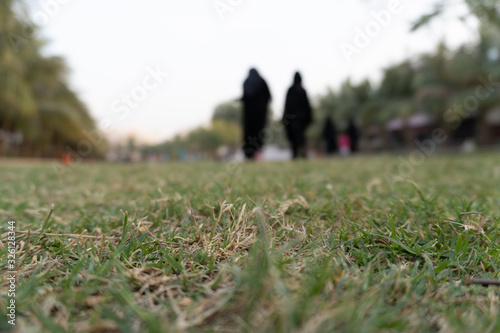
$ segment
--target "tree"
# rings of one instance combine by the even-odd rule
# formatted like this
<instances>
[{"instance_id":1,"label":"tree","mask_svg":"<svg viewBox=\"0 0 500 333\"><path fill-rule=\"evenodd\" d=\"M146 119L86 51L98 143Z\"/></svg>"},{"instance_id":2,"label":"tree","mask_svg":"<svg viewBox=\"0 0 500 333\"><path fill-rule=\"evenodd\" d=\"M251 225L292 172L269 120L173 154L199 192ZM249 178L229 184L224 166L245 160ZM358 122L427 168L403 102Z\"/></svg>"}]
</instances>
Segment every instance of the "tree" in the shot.
<instances>
[{"instance_id":1,"label":"tree","mask_svg":"<svg viewBox=\"0 0 500 333\"><path fill-rule=\"evenodd\" d=\"M86 140L85 131L89 132L95 129L95 123L84 105L67 83L67 69L64 59L57 57L44 57L41 53L42 42L36 36L36 27L26 17L25 9L20 1L6 0L0 2L0 128L3 134L0 138L0 156L8 153L9 146L8 135L12 133L23 133L23 152L28 155L34 154L44 156L60 156L67 145L75 149L80 141ZM92 153L97 154L102 153L105 145L94 147Z\"/></svg>"},{"instance_id":2,"label":"tree","mask_svg":"<svg viewBox=\"0 0 500 333\"><path fill-rule=\"evenodd\" d=\"M187 134L186 141L186 145L189 151L195 153L205 152L208 153L214 153L221 143L220 139L215 132L210 129L200 127L193 130Z\"/></svg>"},{"instance_id":3,"label":"tree","mask_svg":"<svg viewBox=\"0 0 500 333\"><path fill-rule=\"evenodd\" d=\"M225 102L218 105L215 109L212 117L212 121L221 120L228 122L234 123L241 126L242 122L242 107L240 102L234 101L228 101L230 102Z\"/></svg>"},{"instance_id":4,"label":"tree","mask_svg":"<svg viewBox=\"0 0 500 333\"><path fill-rule=\"evenodd\" d=\"M242 130L240 125L235 123L231 121L222 120L213 120L211 125L211 129L214 134L218 137L220 144L229 146L233 148L237 147L241 141L242 135Z\"/></svg>"},{"instance_id":5,"label":"tree","mask_svg":"<svg viewBox=\"0 0 500 333\"><path fill-rule=\"evenodd\" d=\"M23 60L25 55L20 49L15 47L13 43L13 38L17 36L22 36L27 25L24 21L20 20L13 9L15 1L10 0L6 0L0 2L0 119L2 134L0 138L0 155L7 153L8 148L8 139L7 135L15 130L16 124L21 118L31 117L36 114L36 107L33 95L29 83L26 79L28 68ZM23 42L29 44L32 48L34 43Z\"/></svg>"},{"instance_id":6,"label":"tree","mask_svg":"<svg viewBox=\"0 0 500 333\"><path fill-rule=\"evenodd\" d=\"M492 26L497 29L500 29L500 9L499 5L500 1L496 0L463 0L462 3L466 4L469 9L469 15L475 17L481 21L481 25L485 25ZM411 30L415 31L426 25L444 13L449 6L458 4L456 1L452 3L448 0L439 0L435 5L433 10L429 13L423 15L413 23ZM467 17L459 17L460 20L464 21Z\"/></svg>"},{"instance_id":7,"label":"tree","mask_svg":"<svg viewBox=\"0 0 500 333\"><path fill-rule=\"evenodd\" d=\"M369 81L365 80L358 84L354 84L348 79L341 84L340 92L335 92L329 89L325 95L319 97L318 102L318 106L315 112L315 122L309 131L309 135L310 139L316 139L320 141L325 118L330 117L336 125L337 129L341 129L347 126L347 122L349 118L362 119L373 100L373 90Z\"/></svg>"}]
</instances>

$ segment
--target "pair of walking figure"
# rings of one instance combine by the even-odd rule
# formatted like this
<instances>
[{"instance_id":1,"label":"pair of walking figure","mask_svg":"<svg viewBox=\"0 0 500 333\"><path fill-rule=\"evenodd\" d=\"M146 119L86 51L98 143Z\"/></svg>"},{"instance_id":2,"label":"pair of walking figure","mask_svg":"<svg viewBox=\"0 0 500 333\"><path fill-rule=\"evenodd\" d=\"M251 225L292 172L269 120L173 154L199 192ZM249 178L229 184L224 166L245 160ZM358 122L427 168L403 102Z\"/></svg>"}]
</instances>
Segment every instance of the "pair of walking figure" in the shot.
<instances>
[{"instance_id":1,"label":"pair of walking figure","mask_svg":"<svg viewBox=\"0 0 500 333\"><path fill-rule=\"evenodd\" d=\"M264 79L260 76L256 69L252 68L249 73L248 77L243 84L243 151L247 159L255 159L257 152L261 150L264 143L264 133L263 133L268 115L268 105L271 100L271 95L267 84ZM305 131L312 121L312 111L306 91L302 86L302 81L300 73L296 72L294 78L293 85L288 89L282 122L285 127L288 140L291 146L294 159L306 157L306 146Z\"/></svg>"}]
</instances>

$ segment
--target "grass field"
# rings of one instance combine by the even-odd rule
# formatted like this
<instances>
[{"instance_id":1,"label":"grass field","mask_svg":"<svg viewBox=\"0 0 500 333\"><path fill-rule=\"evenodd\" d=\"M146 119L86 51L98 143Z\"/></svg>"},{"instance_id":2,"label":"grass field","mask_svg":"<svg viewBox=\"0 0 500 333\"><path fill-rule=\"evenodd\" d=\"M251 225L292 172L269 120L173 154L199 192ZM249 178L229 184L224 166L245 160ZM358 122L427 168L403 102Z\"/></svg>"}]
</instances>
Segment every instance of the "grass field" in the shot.
<instances>
[{"instance_id":1,"label":"grass field","mask_svg":"<svg viewBox=\"0 0 500 333\"><path fill-rule=\"evenodd\" d=\"M24 332L233 332L500 332L500 287L468 284L470 278L500 278L500 155L478 154L434 157L410 169L403 167L399 158L388 156L273 163L216 164L86 164L54 168L51 163L0 163L0 214L2 218L1 271L7 272L7 222L15 219L17 250L16 325L14 329L2 315L0 329ZM7 274L2 274L0 305L3 313L9 303Z\"/></svg>"}]
</instances>

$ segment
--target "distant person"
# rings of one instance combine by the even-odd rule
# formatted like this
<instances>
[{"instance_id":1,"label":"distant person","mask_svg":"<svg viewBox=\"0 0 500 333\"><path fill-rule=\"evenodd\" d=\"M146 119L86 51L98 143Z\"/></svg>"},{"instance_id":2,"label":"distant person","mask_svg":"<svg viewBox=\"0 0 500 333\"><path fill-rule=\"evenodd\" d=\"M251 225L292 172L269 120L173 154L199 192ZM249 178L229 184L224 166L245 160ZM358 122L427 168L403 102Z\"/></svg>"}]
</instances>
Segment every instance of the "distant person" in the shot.
<instances>
[{"instance_id":1,"label":"distant person","mask_svg":"<svg viewBox=\"0 0 500 333\"><path fill-rule=\"evenodd\" d=\"M249 74L243 85L243 95L242 99L243 105L243 151L246 158L251 160L255 159L257 152L263 147L263 130L267 119L268 105L271 99L271 95L267 84L259 74L256 69L252 68L249 72Z\"/></svg>"},{"instance_id":2,"label":"distant person","mask_svg":"<svg viewBox=\"0 0 500 333\"><path fill-rule=\"evenodd\" d=\"M73 158L70 153L66 152L62 155L61 159L62 163L67 166L72 164L74 162Z\"/></svg>"},{"instance_id":3,"label":"distant person","mask_svg":"<svg viewBox=\"0 0 500 333\"><path fill-rule=\"evenodd\" d=\"M306 145L305 132L312 120L312 110L305 90L302 86L302 79L300 74L296 71L293 84L289 89L287 93L284 113L282 121L285 127L287 137L292 149L294 159L301 157L302 158L306 158Z\"/></svg>"},{"instance_id":4,"label":"distant person","mask_svg":"<svg viewBox=\"0 0 500 333\"><path fill-rule=\"evenodd\" d=\"M342 156L348 156L351 152L351 142L348 133L344 132L343 132L339 135L338 139L339 149Z\"/></svg>"},{"instance_id":5,"label":"distant person","mask_svg":"<svg viewBox=\"0 0 500 333\"><path fill-rule=\"evenodd\" d=\"M335 125L332 119L328 116L325 120L324 126L323 128L322 137L325 143L325 154L326 156L330 156L337 152L338 150L337 137L337 133Z\"/></svg>"},{"instance_id":6,"label":"distant person","mask_svg":"<svg viewBox=\"0 0 500 333\"><path fill-rule=\"evenodd\" d=\"M348 137L349 135L350 143L350 151L354 153L358 151L359 149L359 132L357 128L353 119L354 118L349 118L347 132L346 130Z\"/></svg>"}]
</instances>

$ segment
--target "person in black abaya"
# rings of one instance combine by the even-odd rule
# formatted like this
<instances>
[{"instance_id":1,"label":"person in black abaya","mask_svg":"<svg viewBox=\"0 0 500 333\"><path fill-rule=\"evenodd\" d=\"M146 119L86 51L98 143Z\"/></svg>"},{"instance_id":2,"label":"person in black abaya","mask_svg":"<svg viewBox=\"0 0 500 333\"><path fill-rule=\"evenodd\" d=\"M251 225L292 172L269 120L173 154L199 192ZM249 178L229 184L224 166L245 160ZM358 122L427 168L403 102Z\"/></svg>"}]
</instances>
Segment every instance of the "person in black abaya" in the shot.
<instances>
[{"instance_id":1,"label":"person in black abaya","mask_svg":"<svg viewBox=\"0 0 500 333\"><path fill-rule=\"evenodd\" d=\"M293 84L289 89L286 96L285 109L282 121L285 127L288 140L290 143L292 150L294 159L301 157L302 158L306 158L306 140L304 135L307 128L312 120L312 113L310 104L305 90L302 86L302 79L300 74L296 71Z\"/></svg>"},{"instance_id":2,"label":"person in black abaya","mask_svg":"<svg viewBox=\"0 0 500 333\"><path fill-rule=\"evenodd\" d=\"M337 134L336 128L334 123L332 119L328 116L325 120L323 131L322 135L325 142L325 155L329 156L332 155L338 151Z\"/></svg>"},{"instance_id":3,"label":"person in black abaya","mask_svg":"<svg viewBox=\"0 0 500 333\"><path fill-rule=\"evenodd\" d=\"M354 122L353 118L349 118L347 132L346 130L348 137L349 135L350 143L350 150L353 154L359 150L359 132Z\"/></svg>"},{"instance_id":4,"label":"person in black abaya","mask_svg":"<svg viewBox=\"0 0 500 333\"><path fill-rule=\"evenodd\" d=\"M243 85L243 95L242 99L243 103L243 151L247 159L254 159L256 154L263 146L263 129L264 129L267 117L268 105L271 99L271 95L267 84L259 74L256 69L252 68L250 71L248 76Z\"/></svg>"}]
</instances>

